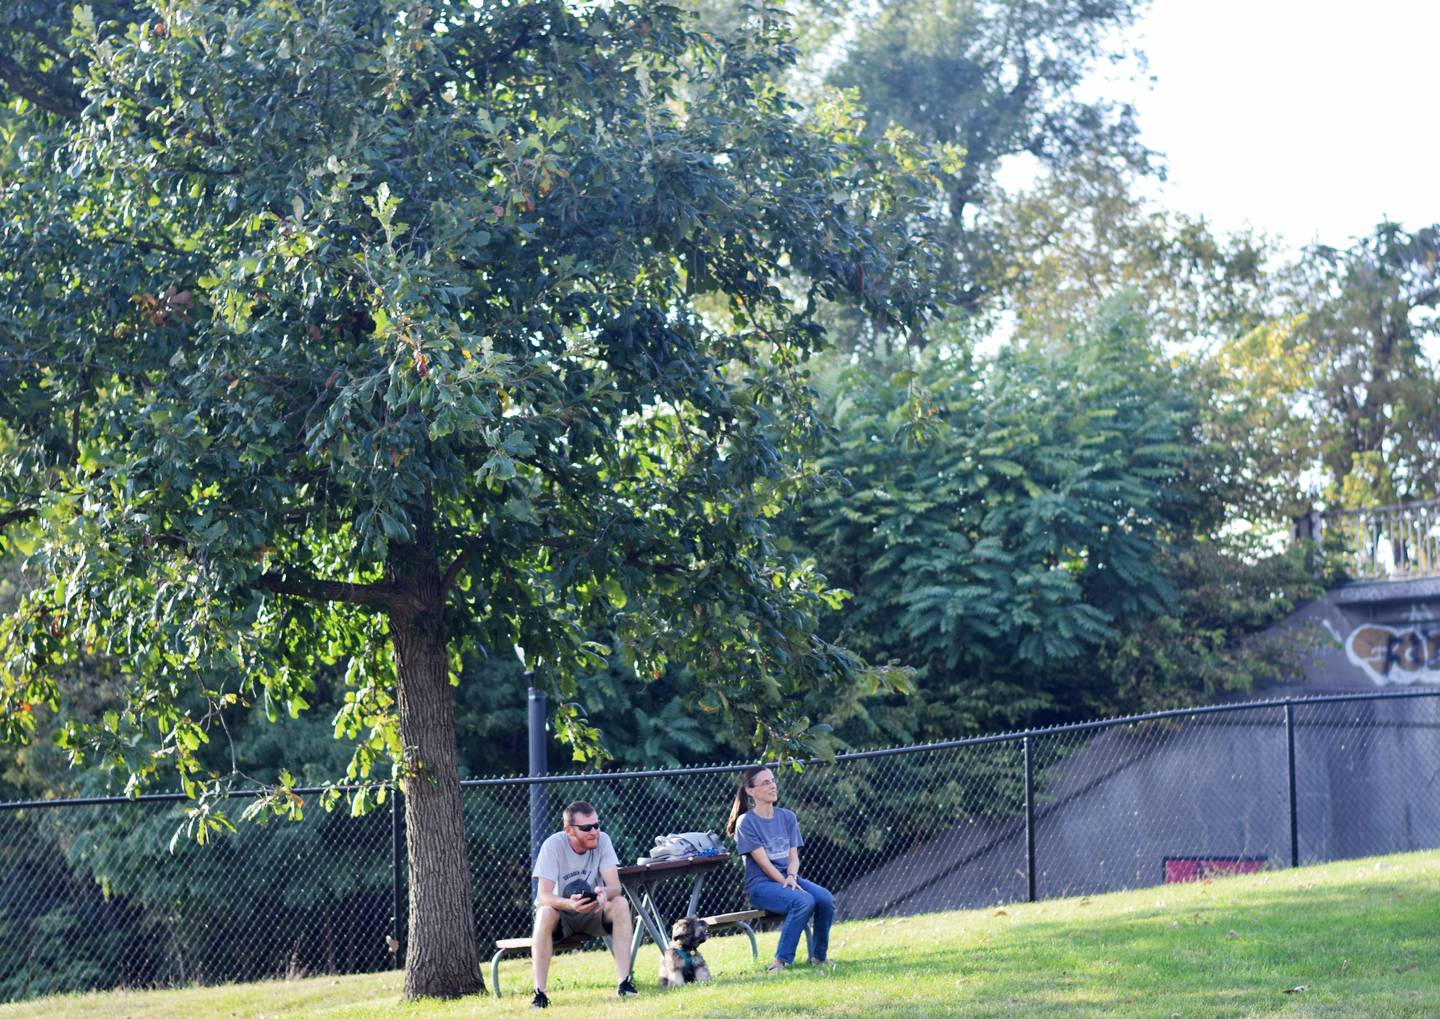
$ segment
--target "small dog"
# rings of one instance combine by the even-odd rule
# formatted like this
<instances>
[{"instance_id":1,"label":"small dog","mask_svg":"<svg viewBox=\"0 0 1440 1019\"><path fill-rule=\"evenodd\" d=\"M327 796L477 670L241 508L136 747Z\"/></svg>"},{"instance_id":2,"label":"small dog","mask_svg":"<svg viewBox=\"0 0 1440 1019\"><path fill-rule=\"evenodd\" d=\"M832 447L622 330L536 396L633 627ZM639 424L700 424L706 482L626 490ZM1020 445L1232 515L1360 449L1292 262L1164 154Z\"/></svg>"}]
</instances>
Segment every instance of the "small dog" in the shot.
<instances>
[{"instance_id":1,"label":"small dog","mask_svg":"<svg viewBox=\"0 0 1440 1019\"><path fill-rule=\"evenodd\" d=\"M698 945L708 939L709 929L705 921L696 917L683 917L672 925L672 938L661 958L659 974L659 984L661 988L680 986L687 982L709 983L711 976L708 967L698 949Z\"/></svg>"}]
</instances>

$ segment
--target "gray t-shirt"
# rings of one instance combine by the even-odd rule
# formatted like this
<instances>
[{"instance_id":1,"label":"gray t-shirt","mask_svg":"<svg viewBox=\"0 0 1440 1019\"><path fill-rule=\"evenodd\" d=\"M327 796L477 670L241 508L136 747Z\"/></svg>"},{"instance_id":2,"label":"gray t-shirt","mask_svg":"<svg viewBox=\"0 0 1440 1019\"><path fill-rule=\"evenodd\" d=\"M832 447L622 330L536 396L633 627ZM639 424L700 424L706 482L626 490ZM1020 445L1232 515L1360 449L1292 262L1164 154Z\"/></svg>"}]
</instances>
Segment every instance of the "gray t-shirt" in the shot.
<instances>
[{"instance_id":1,"label":"gray t-shirt","mask_svg":"<svg viewBox=\"0 0 1440 1019\"><path fill-rule=\"evenodd\" d=\"M789 850L805 845L793 810L777 807L772 818L761 818L752 810L740 815L735 832L736 850L745 858L744 881L747 894L758 884L770 880L749 854L761 848L782 876L788 865Z\"/></svg>"},{"instance_id":2,"label":"gray t-shirt","mask_svg":"<svg viewBox=\"0 0 1440 1019\"><path fill-rule=\"evenodd\" d=\"M618 867L618 859L608 834L602 831L595 849L582 853L573 852L565 831L550 835L541 845L532 872L532 877L554 881L554 894L563 895L563 889L572 881L578 878L586 880L592 887L601 887L601 870L611 867Z\"/></svg>"}]
</instances>

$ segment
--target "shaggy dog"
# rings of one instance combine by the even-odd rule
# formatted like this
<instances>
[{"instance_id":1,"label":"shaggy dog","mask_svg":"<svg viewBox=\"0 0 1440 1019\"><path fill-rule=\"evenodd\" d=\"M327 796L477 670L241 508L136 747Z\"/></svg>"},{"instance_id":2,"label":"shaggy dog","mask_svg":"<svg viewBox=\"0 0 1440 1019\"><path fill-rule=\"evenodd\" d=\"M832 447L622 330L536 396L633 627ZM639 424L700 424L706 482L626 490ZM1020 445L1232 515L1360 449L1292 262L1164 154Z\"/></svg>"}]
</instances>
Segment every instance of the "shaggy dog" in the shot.
<instances>
[{"instance_id":1,"label":"shaggy dog","mask_svg":"<svg viewBox=\"0 0 1440 1019\"><path fill-rule=\"evenodd\" d=\"M698 945L709 938L709 929L704 920L694 917L685 917L676 921L672 928L672 938L661 958L658 984L663 988L679 986L687 982L708 983L711 979L708 967L698 950Z\"/></svg>"}]
</instances>

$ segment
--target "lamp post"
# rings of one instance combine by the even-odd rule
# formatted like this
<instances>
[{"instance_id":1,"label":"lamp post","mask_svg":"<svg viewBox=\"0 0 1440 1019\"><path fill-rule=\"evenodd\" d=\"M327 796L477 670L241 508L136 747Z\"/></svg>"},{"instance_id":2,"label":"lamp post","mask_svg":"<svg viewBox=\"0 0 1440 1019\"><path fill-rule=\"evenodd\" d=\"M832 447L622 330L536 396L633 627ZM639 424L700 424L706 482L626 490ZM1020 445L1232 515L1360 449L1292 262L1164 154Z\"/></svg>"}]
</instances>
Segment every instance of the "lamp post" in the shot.
<instances>
[{"instance_id":1,"label":"lamp post","mask_svg":"<svg viewBox=\"0 0 1440 1019\"><path fill-rule=\"evenodd\" d=\"M545 728L546 714L546 694L533 686L534 673L526 667L524 649L517 645L515 651L524 671L524 677L527 683L528 771L529 776L544 775L547 771L547 758ZM530 857L533 866L548 828L548 799L544 783L531 783L529 787ZM535 890L532 878L532 898Z\"/></svg>"}]
</instances>

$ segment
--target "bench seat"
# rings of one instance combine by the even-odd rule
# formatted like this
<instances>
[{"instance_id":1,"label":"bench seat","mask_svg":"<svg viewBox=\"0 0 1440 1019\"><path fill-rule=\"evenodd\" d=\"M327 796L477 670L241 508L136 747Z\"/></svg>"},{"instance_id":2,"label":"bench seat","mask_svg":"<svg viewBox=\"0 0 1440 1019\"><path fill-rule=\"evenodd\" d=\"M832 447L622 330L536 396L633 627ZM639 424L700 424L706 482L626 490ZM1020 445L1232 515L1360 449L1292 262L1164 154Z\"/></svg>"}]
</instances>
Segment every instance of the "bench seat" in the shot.
<instances>
[{"instance_id":1,"label":"bench seat","mask_svg":"<svg viewBox=\"0 0 1440 1019\"><path fill-rule=\"evenodd\" d=\"M779 914L767 914L765 910L752 909L715 915L703 918L706 923L712 930L748 922L752 920L761 920L768 916L779 918Z\"/></svg>"},{"instance_id":2,"label":"bench seat","mask_svg":"<svg viewBox=\"0 0 1440 1019\"><path fill-rule=\"evenodd\" d=\"M509 953L530 952L532 941L530 936L500 939L495 942L496 950L491 959L491 986L497 999L502 996L499 979L499 966L502 959ZM582 933L576 933L553 943L553 954L560 954L582 948L594 939L590 936ZM611 937L607 936L602 939L608 948L611 944Z\"/></svg>"},{"instance_id":3,"label":"bench seat","mask_svg":"<svg viewBox=\"0 0 1440 1019\"><path fill-rule=\"evenodd\" d=\"M749 939L753 959L758 959L758 946L755 936L755 928L783 924L785 914L773 913L758 909L749 909L713 915L702 918L712 932L738 926ZM532 939L527 936L495 940L496 950L491 959L491 986L497 999L502 997L499 978L500 961L509 953L529 953ZM559 954L581 948L594 939L582 933L554 942L553 953ZM808 923L804 931L808 951L811 944L811 927ZM611 945L610 937L604 937L607 948Z\"/></svg>"},{"instance_id":4,"label":"bench seat","mask_svg":"<svg viewBox=\"0 0 1440 1019\"><path fill-rule=\"evenodd\" d=\"M730 927L739 927L748 937L752 951L752 958L758 959L758 947L755 936L755 927L762 925L770 926L782 924L785 918L784 914L770 912L758 909L750 909L720 914L702 918L712 932ZM812 933L811 924L807 923L804 932L808 952L810 950Z\"/></svg>"}]
</instances>

